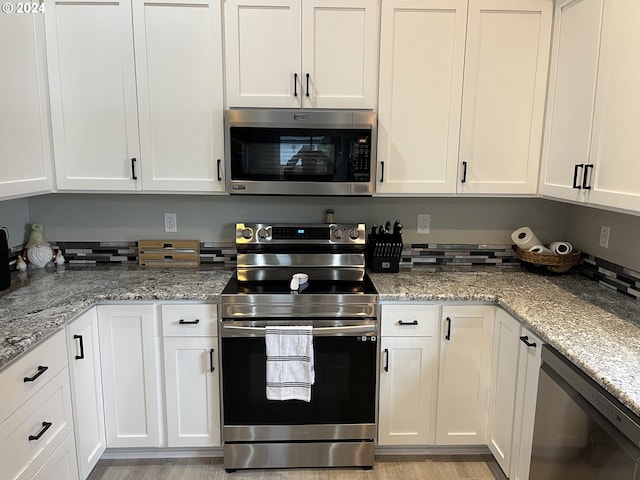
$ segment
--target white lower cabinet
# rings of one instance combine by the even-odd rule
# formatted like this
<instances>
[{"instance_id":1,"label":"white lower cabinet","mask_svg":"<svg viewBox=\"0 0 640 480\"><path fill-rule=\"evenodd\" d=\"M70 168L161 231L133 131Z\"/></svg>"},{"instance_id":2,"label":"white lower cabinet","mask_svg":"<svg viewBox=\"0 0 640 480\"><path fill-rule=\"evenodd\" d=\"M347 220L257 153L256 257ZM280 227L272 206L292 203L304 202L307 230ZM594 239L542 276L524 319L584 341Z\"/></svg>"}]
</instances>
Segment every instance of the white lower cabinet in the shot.
<instances>
[{"instance_id":1,"label":"white lower cabinet","mask_svg":"<svg viewBox=\"0 0 640 480\"><path fill-rule=\"evenodd\" d=\"M161 420L160 397L159 340L155 305L132 304L128 305L98 305L98 318L102 369L106 438L107 447L161 447L163 430Z\"/></svg>"},{"instance_id":2,"label":"white lower cabinet","mask_svg":"<svg viewBox=\"0 0 640 480\"><path fill-rule=\"evenodd\" d=\"M36 473L30 480L78 480L78 471L76 461L76 446L73 434L69 434L60 446L54 452L40 469Z\"/></svg>"},{"instance_id":3,"label":"white lower cabinet","mask_svg":"<svg viewBox=\"0 0 640 480\"><path fill-rule=\"evenodd\" d=\"M527 480L530 460L537 393L538 372L540 364L541 340L501 308L496 311L496 321L494 337L494 346L488 432L488 446L506 476L511 479Z\"/></svg>"},{"instance_id":4,"label":"white lower cabinet","mask_svg":"<svg viewBox=\"0 0 640 480\"><path fill-rule=\"evenodd\" d=\"M439 306L429 305L382 305L381 310L382 325L381 332L380 394L379 404L378 445L414 445L434 443L435 426L434 422L437 379L438 349L436 332L438 323Z\"/></svg>"},{"instance_id":5,"label":"white lower cabinet","mask_svg":"<svg viewBox=\"0 0 640 480\"><path fill-rule=\"evenodd\" d=\"M78 468L81 479L86 479L100 458L106 448L103 396L99 341L97 308L93 307L66 326L68 356L71 387Z\"/></svg>"},{"instance_id":6,"label":"white lower cabinet","mask_svg":"<svg viewBox=\"0 0 640 480\"><path fill-rule=\"evenodd\" d=\"M463 306L444 306L442 310L437 410L436 431L436 445L485 445L491 365L495 307L484 305L465 305Z\"/></svg>"},{"instance_id":7,"label":"white lower cabinet","mask_svg":"<svg viewBox=\"0 0 640 480\"><path fill-rule=\"evenodd\" d=\"M220 427L219 373L217 330L217 305L163 305L161 309L163 330L165 390L167 429L167 447L206 447L219 446L221 440Z\"/></svg>"}]
</instances>

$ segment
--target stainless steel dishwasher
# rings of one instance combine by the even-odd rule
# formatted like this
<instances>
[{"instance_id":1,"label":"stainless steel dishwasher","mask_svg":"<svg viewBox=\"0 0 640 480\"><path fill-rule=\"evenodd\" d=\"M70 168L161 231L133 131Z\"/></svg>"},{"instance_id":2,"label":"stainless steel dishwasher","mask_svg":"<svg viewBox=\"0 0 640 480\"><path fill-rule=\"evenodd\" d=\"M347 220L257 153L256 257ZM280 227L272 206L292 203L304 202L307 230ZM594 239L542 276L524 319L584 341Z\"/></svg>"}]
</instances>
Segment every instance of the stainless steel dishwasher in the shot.
<instances>
[{"instance_id":1,"label":"stainless steel dishwasher","mask_svg":"<svg viewBox=\"0 0 640 480\"><path fill-rule=\"evenodd\" d=\"M596 480L640 480L640 418L622 404L555 350L545 345L542 351L542 362L539 381L532 454L529 480Z\"/></svg>"}]
</instances>

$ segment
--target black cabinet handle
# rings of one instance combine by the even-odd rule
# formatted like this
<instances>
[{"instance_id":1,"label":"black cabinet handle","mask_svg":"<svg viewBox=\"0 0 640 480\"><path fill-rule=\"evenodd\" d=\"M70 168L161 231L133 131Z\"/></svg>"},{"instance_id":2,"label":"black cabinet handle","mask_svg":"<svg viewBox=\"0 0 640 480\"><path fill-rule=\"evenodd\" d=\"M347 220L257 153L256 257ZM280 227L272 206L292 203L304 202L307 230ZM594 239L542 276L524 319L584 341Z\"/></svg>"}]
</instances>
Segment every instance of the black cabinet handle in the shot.
<instances>
[{"instance_id":1,"label":"black cabinet handle","mask_svg":"<svg viewBox=\"0 0 640 480\"><path fill-rule=\"evenodd\" d=\"M463 175L461 181L461 183L466 183L467 171L467 161L463 161L462 163L463 167Z\"/></svg>"},{"instance_id":2,"label":"black cabinet handle","mask_svg":"<svg viewBox=\"0 0 640 480\"><path fill-rule=\"evenodd\" d=\"M296 73L294 73L294 97L296 97L298 96L297 91L297 82L298 74Z\"/></svg>"},{"instance_id":3,"label":"black cabinet handle","mask_svg":"<svg viewBox=\"0 0 640 480\"><path fill-rule=\"evenodd\" d=\"M221 172L221 159L217 159L217 177L218 181L222 181Z\"/></svg>"},{"instance_id":4,"label":"black cabinet handle","mask_svg":"<svg viewBox=\"0 0 640 480\"><path fill-rule=\"evenodd\" d=\"M183 319L180 319L179 322L180 325L195 325L199 324L200 320L198 319L196 319L192 321L187 321Z\"/></svg>"},{"instance_id":5,"label":"black cabinet handle","mask_svg":"<svg viewBox=\"0 0 640 480\"><path fill-rule=\"evenodd\" d=\"M309 91L309 83L310 75L308 72L306 75L306 97L308 97L310 96Z\"/></svg>"},{"instance_id":6,"label":"black cabinet handle","mask_svg":"<svg viewBox=\"0 0 640 480\"><path fill-rule=\"evenodd\" d=\"M412 326L410 325L417 326L419 321L415 320L411 322L405 322L401 320L397 323L401 326Z\"/></svg>"},{"instance_id":7,"label":"black cabinet handle","mask_svg":"<svg viewBox=\"0 0 640 480\"><path fill-rule=\"evenodd\" d=\"M452 322L450 317L448 317L446 318L447 324L447 333L445 337L446 340L450 340L451 338L451 324Z\"/></svg>"},{"instance_id":8,"label":"black cabinet handle","mask_svg":"<svg viewBox=\"0 0 640 480\"><path fill-rule=\"evenodd\" d=\"M76 361L77 360L84 359L84 350L83 339L82 335L74 335L74 337L72 338L79 340L79 342L80 354L75 356Z\"/></svg>"},{"instance_id":9,"label":"black cabinet handle","mask_svg":"<svg viewBox=\"0 0 640 480\"><path fill-rule=\"evenodd\" d=\"M536 343L534 342L529 342L528 340L528 336L521 336L520 339L527 347L536 347Z\"/></svg>"},{"instance_id":10,"label":"black cabinet handle","mask_svg":"<svg viewBox=\"0 0 640 480\"><path fill-rule=\"evenodd\" d=\"M577 183L578 173L579 169L584 167L584 164L576 164L574 167L574 171L572 188L577 189L582 189L581 185Z\"/></svg>"},{"instance_id":11,"label":"black cabinet handle","mask_svg":"<svg viewBox=\"0 0 640 480\"><path fill-rule=\"evenodd\" d=\"M210 367L210 371L212 374L215 370L214 365L214 349L210 349L209 353Z\"/></svg>"},{"instance_id":12,"label":"black cabinet handle","mask_svg":"<svg viewBox=\"0 0 640 480\"><path fill-rule=\"evenodd\" d=\"M583 179L582 188L586 190L590 190L592 188L587 182L589 178L589 169L593 169L595 165L591 164L586 164L584 168Z\"/></svg>"},{"instance_id":13,"label":"black cabinet handle","mask_svg":"<svg viewBox=\"0 0 640 480\"><path fill-rule=\"evenodd\" d=\"M381 166L381 172L380 183L383 183L384 181L384 161L382 161L380 162Z\"/></svg>"},{"instance_id":14,"label":"black cabinet handle","mask_svg":"<svg viewBox=\"0 0 640 480\"><path fill-rule=\"evenodd\" d=\"M44 373L50 367L44 366L39 366L38 365L36 374L35 374L31 377L24 377L23 381L26 383L28 382L32 382L34 381Z\"/></svg>"},{"instance_id":15,"label":"black cabinet handle","mask_svg":"<svg viewBox=\"0 0 640 480\"><path fill-rule=\"evenodd\" d=\"M387 372L389 371L389 351L388 349L384 349L385 356L385 360L384 371Z\"/></svg>"},{"instance_id":16,"label":"black cabinet handle","mask_svg":"<svg viewBox=\"0 0 640 480\"><path fill-rule=\"evenodd\" d=\"M50 422L42 422L42 429L35 435L30 435L28 438L29 441L39 440L44 434L52 425L52 423Z\"/></svg>"},{"instance_id":17,"label":"black cabinet handle","mask_svg":"<svg viewBox=\"0 0 640 480\"><path fill-rule=\"evenodd\" d=\"M132 179L137 181L138 177L136 175L135 168L136 160L137 162L136 158L132 158L131 161L131 162Z\"/></svg>"}]
</instances>

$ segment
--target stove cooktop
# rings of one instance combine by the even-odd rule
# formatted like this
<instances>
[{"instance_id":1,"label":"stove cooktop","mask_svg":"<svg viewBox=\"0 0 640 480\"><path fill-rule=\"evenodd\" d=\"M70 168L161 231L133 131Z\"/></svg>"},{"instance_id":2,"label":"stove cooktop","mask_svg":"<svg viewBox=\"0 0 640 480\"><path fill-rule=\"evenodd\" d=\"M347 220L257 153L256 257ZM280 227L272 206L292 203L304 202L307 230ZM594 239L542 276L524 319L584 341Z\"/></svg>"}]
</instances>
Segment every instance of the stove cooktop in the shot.
<instances>
[{"instance_id":1,"label":"stove cooktop","mask_svg":"<svg viewBox=\"0 0 640 480\"><path fill-rule=\"evenodd\" d=\"M234 273L222 292L222 295L283 295L287 294L304 296L315 295L377 295L377 291L374 286L369 277L365 274L363 281L349 281L315 280L311 279L295 293L290 290L290 279L284 280L250 281L246 282L238 281L237 273Z\"/></svg>"}]
</instances>

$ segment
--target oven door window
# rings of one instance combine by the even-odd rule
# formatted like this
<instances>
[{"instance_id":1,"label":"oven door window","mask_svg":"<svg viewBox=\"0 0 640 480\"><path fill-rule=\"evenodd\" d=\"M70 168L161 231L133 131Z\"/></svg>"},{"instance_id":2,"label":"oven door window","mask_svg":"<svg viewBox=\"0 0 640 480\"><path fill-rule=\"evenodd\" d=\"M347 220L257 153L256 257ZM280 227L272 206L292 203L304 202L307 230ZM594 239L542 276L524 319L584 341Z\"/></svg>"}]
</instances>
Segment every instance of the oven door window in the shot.
<instances>
[{"instance_id":1,"label":"oven door window","mask_svg":"<svg viewBox=\"0 0 640 480\"><path fill-rule=\"evenodd\" d=\"M314 358L315 382L311 389L311 402L297 400L275 401L266 399L266 370L265 341L263 337L235 337L222 339L222 353L224 425L272 425L375 423L375 371L377 343L368 337L336 336L314 336Z\"/></svg>"},{"instance_id":2,"label":"oven door window","mask_svg":"<svg viewBox=\"0 0 640 480\"><path fill-rule=\"evenodd\" d=\"M370 131L363 130L320 129L315 130L271 128L233 127L230 129L231 167L232 180L275 181L311 181L336 182L369 181L368 175L363 175L363 157L369 152Z\"/></svg>"}]
</instances>

